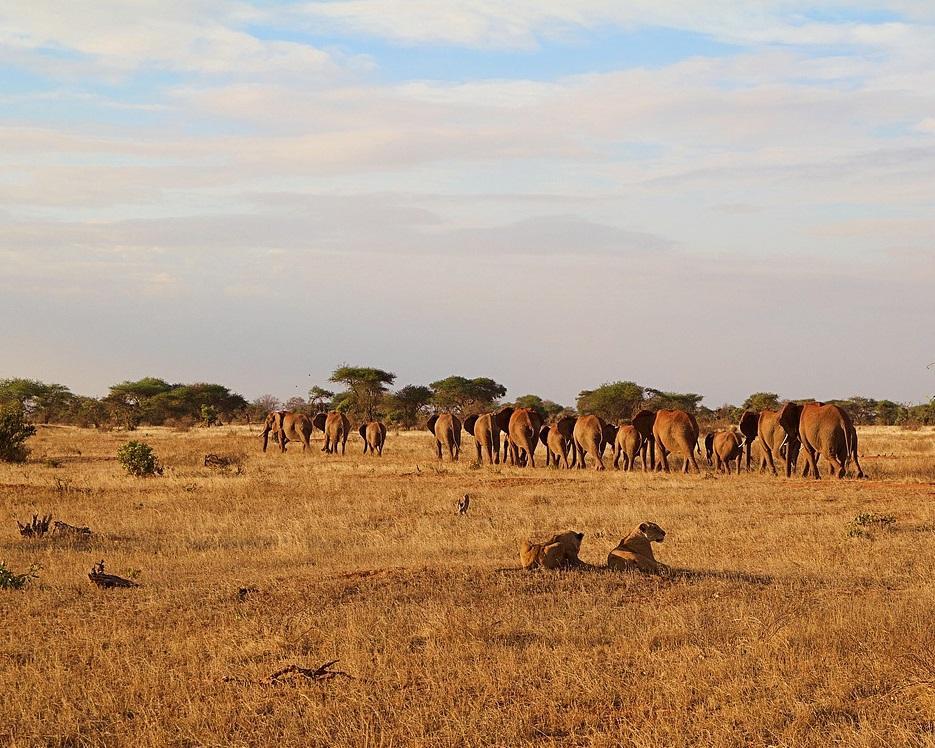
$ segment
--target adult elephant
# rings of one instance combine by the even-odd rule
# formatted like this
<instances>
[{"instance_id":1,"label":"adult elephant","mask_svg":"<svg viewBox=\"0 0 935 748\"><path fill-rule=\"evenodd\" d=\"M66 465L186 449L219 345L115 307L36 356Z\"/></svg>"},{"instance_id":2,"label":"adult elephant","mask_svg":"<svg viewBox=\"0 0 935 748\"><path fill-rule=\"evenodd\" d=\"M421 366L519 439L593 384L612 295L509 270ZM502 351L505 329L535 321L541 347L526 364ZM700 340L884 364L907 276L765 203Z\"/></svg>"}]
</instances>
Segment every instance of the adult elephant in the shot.
<instances>
[{"instance_id":1,"label":"adult elephant","mask_svg":"<svg viewBox=\"0 0 935 748\"><path fill-rule=\"evenodd\" d=\"M732 430L715 432L712 436L712 449L715 472L720 472L722 467L726 470L727 474L731 475L731 463L736 462L737 473L740 473L744 452L745 438L742 434Z\"/></svg>"},{"instance_id":2,"label":"adult elephant","mask_svg":"<svg viewBox=\"0 0 935 748\"><path fill-rule=\"evenodd\" d=\"M643 438L634 425L622 425L618 428L614 443L614 458L613 465L615 469L619 469L619 462L621 457L623 457L625 471L632 471L636 456L640 451L643 445Z\"/></svg>"},{"instance_id":3,"label":"adult elephant","mask_svg":"<svg viewBox=\"0 0 935 748\"><path fill-rule=\"evenodd\" d=\"M800 444L797 430L790 436L779 422L779 411L769 410L760 411L757 423L757 437L760 441L760 448L763 454L761 465L761 471L767 466L774 475L778 475L775 462L778 460L782 461L783 470L789 476L795 468L797 462Z\"/></svg>"},{"instance_id":4,"label":"adult elephant","mask_svg":"<svg viewBox=\"0 0 935 748\"><path fill-rule=\"evenodd\" d=\"M570 468L568 460L569 443L557 423L550 425L543 425L540 430L539 437L546 449L546 467L550 466L551 462L554 461L556 467L563 466L566 470Z\"/></svg>"},{"instance_id":5,"label":"adult elephant","mask_svg":"<svg viewBox=\"0 0 935 748\"><path fill-rule=\"evenodd\" d=\"M511 460L514 465L528 465L535 469L535 452L543 422L542 418L536 410L529 408L512 408L507 431L509 439ZM500 410L506 412L505 408Z\"/></svg>"},{"instance_id":6,"label":"adult elephant","mask_svg":"<svg viewBox=\"0 0 935 748\"><path fill-rule=\"evenodd\" d=\"M326 413L320 413L315 416L314 421L315 427L324 432L325 442L321 451L336 455L340 444L342 455L345 454L347 441L350 431L350 422L346 415L338 411L333 411Z\"/></svg>"},{"instance_id":7,"label":"adult elephant","mask_svg":"<svg viewBox=\"0 0 935 748\"><path fill-rule=\"evenodd\" d=\"M382 456L387 430L385 425L379 421L370 421L359 426L358 432L363 440L364 444L363 453L366 454L369 448L371 454L376 454Z\"/></svg>"},{"instance_id":8,"label":"adult elephant","mask_svg":"<svg viewBox=\"0 0 935 748\"><path fill-rule=\"evenodd\" d=\"M462 425L460 419L450 413L432 414L425 427L436 437L436 451L437 459L441 460L443 445L447 448L451 461L459 460L461 441Z\"/></svg>"},{"instance_id":9,"label":"adult elephant","mask_svg":"<svg viewBox=\"0 0 935 748\"><path fill-rule=\"evenodd\" d=\"M270 412L266 418L263 431L260 436L263 440L262 449L266 453L270 432L277 436L281 452L286 452L286 444L289 440L302 442L303 452L309 449L313 426L312 420L303 414L282 410Z\"/></svg>"},{"instance_id":10,"label":"adult elephant","mask_svg":"<svg viewBox=\"0 0 935 748\"><path fill-rule=\"evenodd\" d=\"M744 439L744 452L746 469L749 473L751 469L752 449L752 444L758 436L759 414L750 410L744 410L739 420L738 428Z\"/></svg>"},{"instance_id":11,"label":"adult elephant","mask_svg":"<svg viewBox=\"0 0 935 748\"><path fill-rule=\"evenodd\" d=\"M787 435L796 433L807 458L809 471L816 480L820 477L817 461L819 457L824 457L830 465L834 475L841 479L846 476L848 460L854 459L858 478L864 477L857 454L857 439L856 430L848 414L837 405L812 402L801 404L789 402L779 412L779 422ZM787 459L787 477L791 475L790 463Z\"/></svg>"},{"instance_id":12,"label":"adult elephant","mask_svg":"<svg viewBox=\"0 0 935 748\"><path fill-rule=\"evenodd\" d=\"M465 418L463 424L464 429L474 438L478 463L483 464L483 455L486 451L487 459L489 464L500 464L500 454L501 434L507 430L509 425L509 419L512 414L512 409L507 410L501 409L495 412L478 415L470 415Z\"/></svg>"},{"instance_id":13,"label":"adult elephant","mask_svg":"<svg viewBox=\"0 0 935 748\"><path fill-rule=\"evenodd\" d=\"M653 431L656 417L656 413L646 409L642 409L635 414L631 419L631 423L638 431L642 439L642 445L640 450L641 456L642 468L645 473L647 467L647 454L649 457L649 470L655 470L655 439Z\"/></svg>"},{"instance_id":14,"label":"adult elephant","mask_svg":"<svg viewBox=\"0 0 935 748\"><path fill-rule=\"evenodd\" d=\"M699 433L697 422L693 415L681 410L660 410L655 415L653 430L653 436L659 447L661 469L669 473L668 454L681 452L684 457L683 472L688 474L690 464L696 472L701 473L700 469L695 458Z\"/></svg>"},{"instance_id":15,"label":"adult elephant","mask_svg":"<svg viewBox=\"0 0 935 748\"><path fill-rule=\"evenodd\" d=\"M618 428L595 415L586 415L578 418L575 425L573 433L578 465L579 470L585 468L585 454L590 454L595 461L594 470L604 470L603 453L607 444L614 444Z\"/></svg>"}]
</instances>

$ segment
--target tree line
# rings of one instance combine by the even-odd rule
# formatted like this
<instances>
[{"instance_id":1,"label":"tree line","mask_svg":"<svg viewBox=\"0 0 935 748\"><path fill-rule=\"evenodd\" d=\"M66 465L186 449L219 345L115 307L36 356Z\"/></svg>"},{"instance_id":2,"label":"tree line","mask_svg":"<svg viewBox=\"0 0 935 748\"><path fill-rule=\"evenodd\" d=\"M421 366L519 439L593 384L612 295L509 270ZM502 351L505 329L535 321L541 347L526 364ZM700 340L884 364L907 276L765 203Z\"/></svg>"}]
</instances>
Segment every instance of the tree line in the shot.
<instances>
[{"instance_id":1,"label":"tree line","mask_svg":"<svg viewBox=\"0 0 935 748\"><path fill-rule=\"evenodd\" d=\"M448 410L462 416L486 412L502 404L508 389L491 378L452 375L425 385L409 384L395 389L396 374L379 368L342 365L333 371L326 386L313 386L305 397L295 396L282 400L268 393L250 401L221 384L203 383L181 384L154 377L114 384L104 398L94 398L72 393L67 386L20 378L0 380L0 407L17 407L31 423L58 423L92 427L120 427L132 430L141 425L210 426L226 423L259 423L269 411L283 409L310 414L337 409L357 421L379 419L400 428L415 428L434 410ZM754 392L741 405L725 404L716 408L705 407L702 394L669 392L628 381L618 381L580 392L573 405L563 405L531 393L516 398L511 404L536 410L545 420L562 415L595 414L610 422L627 421L638 409L680 409L694 414L701 423L736 423L743 410L778 410L782 403L777 393ZM855 396L832 402L846 409L858 425L935 425L935 399L920 405Z\"/></svg>"}]
</instances>

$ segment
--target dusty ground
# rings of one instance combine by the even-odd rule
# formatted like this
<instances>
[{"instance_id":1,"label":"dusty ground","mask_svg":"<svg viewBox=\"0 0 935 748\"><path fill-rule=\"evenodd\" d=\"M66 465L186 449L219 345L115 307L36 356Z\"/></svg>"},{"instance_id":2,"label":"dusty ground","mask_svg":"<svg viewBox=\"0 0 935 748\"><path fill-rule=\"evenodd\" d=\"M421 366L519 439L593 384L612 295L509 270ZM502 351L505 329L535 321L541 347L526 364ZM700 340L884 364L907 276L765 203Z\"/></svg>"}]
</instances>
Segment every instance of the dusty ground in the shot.
<instances>
[{"instance_id":1,"label":"dusty ground","mask_svg":"<svg viewBox=\"0 0 935 748\"><path fill-rule=\"evenodd\" d=\"M176 431L146 428L131 436L151 444L167 468L164 478L130 479L113 456L131 435L46 427L33 439L30 463L0 466L0 559L17 571L39 563L39 578L22 591L0 591L0 744L15 746L489 745L510 746L935 745L935 430L862 429L860 453L869 481L781 479L758 475L692 477L471 467L469 450L460 464L435 463L428 433L390 434L384 458L363 457L355 434L344 458L292 450L262 454L247 428ZM670 533L656 557L683 571L672 580L596 571L558 573L517 571L517 543L523 536L573 528L585 533L581 557L597 565L628 530L642 520L654 520ZM14 524L37 511L95 530L89 543L21 539ZM268 676L289 663L314 668L330 660L353 677L269 685ZM109 571L139 580L137 589L103 591L91 585L86 572L103 557ZM205 452L244 456L242 475L201 466ZM853 518L870 511L895 517L889 529L871 525L849 535ZM473 497L468 516L456 516L455 503L465 491Z\"/></svg>"}]
</instances>

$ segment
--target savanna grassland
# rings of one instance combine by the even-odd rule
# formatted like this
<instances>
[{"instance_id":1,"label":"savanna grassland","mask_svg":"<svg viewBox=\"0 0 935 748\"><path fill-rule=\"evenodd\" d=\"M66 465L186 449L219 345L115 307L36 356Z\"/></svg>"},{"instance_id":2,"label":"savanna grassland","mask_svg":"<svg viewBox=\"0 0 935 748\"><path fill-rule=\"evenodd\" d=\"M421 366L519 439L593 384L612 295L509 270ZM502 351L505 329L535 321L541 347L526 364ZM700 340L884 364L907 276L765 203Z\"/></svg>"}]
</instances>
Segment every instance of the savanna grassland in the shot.
<instances>
[{"instance_id":1,"label":"savanna grassland","mask_svg":"<svg viewBox=\"0 0 935 748\"><path fill-rule=\"evenodd\" d=\"M788 480L759 474L691 476L473 466L470 446L457 464L436 463L428 432L390 433L383 459L363 455L355 433L344 457L300 450L260 452L256 435L245 427L190 430L143 429L133 434L51 427L38 430L27 464L0 464L0 560L20 572L38 563L38 578L21 590L0 592L0 744L14 746L522 746L935 745L935 430L861 429L861 462L871 480ZM626 532L643 520L655 521L670 533L655 555L678 571L671 579L592 570L519 572L518 540L570 528L585 532L581 558L598 566ZM166 469L164 477L138 479L127 476L113 455L130 436L151 443ZM20 538L15 522L38 512L94 530L90 541ZM351 676L312 682L296 676L271 685L268 676L291 663L314 669L330 660ZM87 572L101 558L110 572L138 580L139 588L102 590L89 583ZM207 452L242 458L242 469L214 470L201 464ZM869 511L894 518L894 523L851 524ZM465 492L473 497L468 515L458 517L454 506Z\"/></svg>"}]
</instances>

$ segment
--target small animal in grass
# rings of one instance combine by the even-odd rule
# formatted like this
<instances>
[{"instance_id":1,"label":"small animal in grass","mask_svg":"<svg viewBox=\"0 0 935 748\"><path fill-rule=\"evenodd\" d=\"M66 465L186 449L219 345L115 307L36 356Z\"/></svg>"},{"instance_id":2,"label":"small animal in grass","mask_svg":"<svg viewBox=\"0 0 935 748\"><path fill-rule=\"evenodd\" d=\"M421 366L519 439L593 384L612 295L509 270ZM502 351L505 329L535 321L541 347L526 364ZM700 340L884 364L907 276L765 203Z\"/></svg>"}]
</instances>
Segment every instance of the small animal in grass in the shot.
<instances>
[{"instance_id":1,"label":"small animal in grass","mask_svg":"<svg viewBox=\"0 0 935 748\"><path fill-rule=\"evenodd\" d=\"M663 542L666 534L664 530L653 522L642 522L620 541L617 547L610 551L607 561L607 568L621 570L637 570L645 573L658 574L668 574L669 568L665 565L655 560L651 544L655 542Z\"/></svg>"},{"instance_id":2,"label":"small animal in grass","mask_svg":"<svg viewBox=\"0 0 935 748\"><path fill-rule=\"evenodd\" d=\"M462 498L458 502L458 515L466 515L469 509L470 503L470 497L468 494L464 494Z\"/></svg>"}]
</instances>

